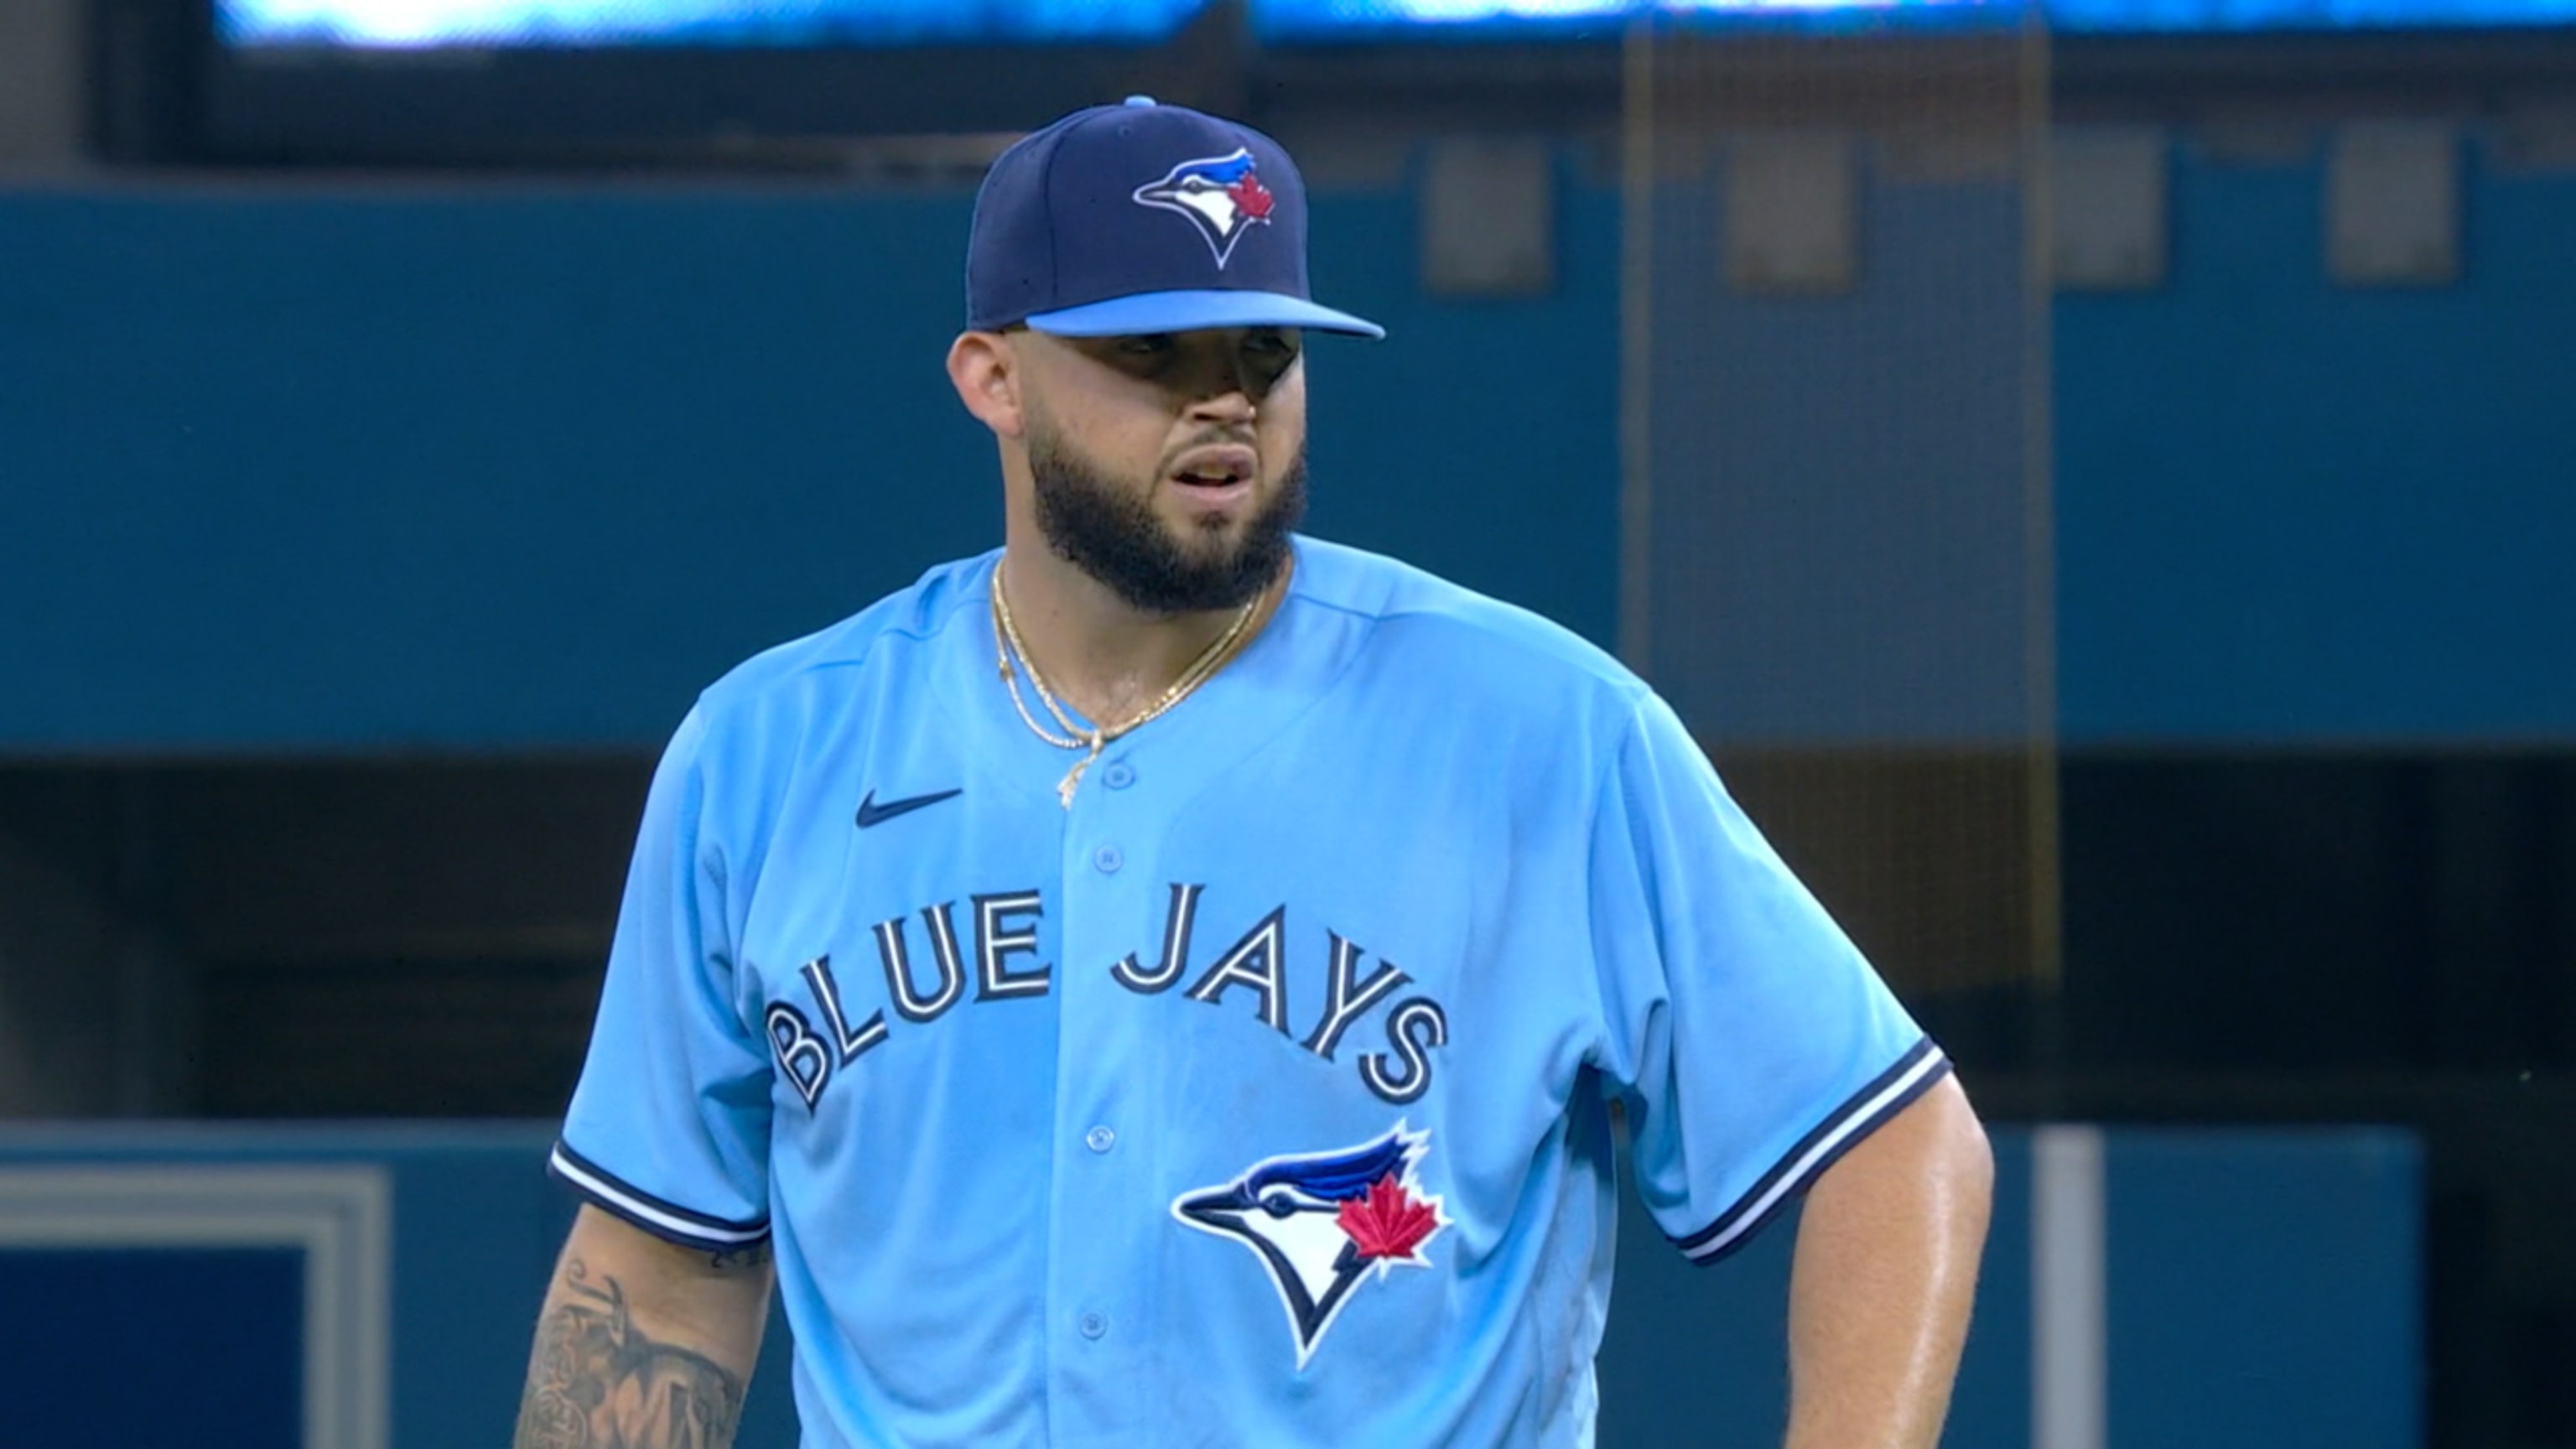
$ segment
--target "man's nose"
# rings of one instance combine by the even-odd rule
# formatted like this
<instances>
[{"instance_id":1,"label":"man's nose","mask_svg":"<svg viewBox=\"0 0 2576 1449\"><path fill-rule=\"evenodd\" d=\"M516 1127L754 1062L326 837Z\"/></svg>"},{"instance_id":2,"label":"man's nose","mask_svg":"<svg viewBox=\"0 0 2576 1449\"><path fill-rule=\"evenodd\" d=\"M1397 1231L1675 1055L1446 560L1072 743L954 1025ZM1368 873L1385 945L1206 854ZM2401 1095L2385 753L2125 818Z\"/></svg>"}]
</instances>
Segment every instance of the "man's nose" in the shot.
<instances>
[{"instance_id":1,"label":"man's nose","mask_svg":"<svg viewBox=\"0 0 2576 1449\"><path fill-rule=\"evenodd\" d=\"M1245 356L1237 346L1206 346L1191 360L1190 385L1194 415L1221 416L1230 420L1248 420L1256 409L1264 384L1252 359Z\"/></svg>"},{"instance_id":2,"label":"man's nose","mask_svg":"<svg viewBox=\"0 0 2576 1449\"><path fill-rule=\"evenodd\" d=\"M1238 379L1221 383L1210 391L1203 391L1190 408L1190 415L1195 419L1207 422L1246 426L1255 418L1256 406L1246 385Z\"/></svg>"}]
</instances>

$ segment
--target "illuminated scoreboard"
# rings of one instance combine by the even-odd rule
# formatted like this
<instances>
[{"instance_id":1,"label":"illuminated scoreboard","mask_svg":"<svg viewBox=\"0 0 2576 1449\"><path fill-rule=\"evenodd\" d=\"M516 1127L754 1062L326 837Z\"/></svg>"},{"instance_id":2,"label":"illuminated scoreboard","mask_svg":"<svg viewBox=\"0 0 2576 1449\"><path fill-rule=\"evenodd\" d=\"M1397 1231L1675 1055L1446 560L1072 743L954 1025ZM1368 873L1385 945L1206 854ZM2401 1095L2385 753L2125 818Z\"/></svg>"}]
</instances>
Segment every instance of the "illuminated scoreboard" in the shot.
<instances>
[{"instance_id":1,"label":"illuminated scoreboard","mask_svg":"<svg viewBox=\"0 0 2576 1449\"><path fill-rule=\"evenodd\" d=\"M231 45L387 48L685 45L768 47L950 43L1150 43L1167 38L1208 8L1212 0L618 0L216 0L218 34ZM1268 43L1393 42L1453 37L1536 40L1606 38L1641 20L1692 26L1988 23L2018 16L2019 0L1248 0L1253 33ZM2051 26L2076 33L2299 31L2576 25L2576 0L2042 0Z\"/></svg>"}]
</instances>

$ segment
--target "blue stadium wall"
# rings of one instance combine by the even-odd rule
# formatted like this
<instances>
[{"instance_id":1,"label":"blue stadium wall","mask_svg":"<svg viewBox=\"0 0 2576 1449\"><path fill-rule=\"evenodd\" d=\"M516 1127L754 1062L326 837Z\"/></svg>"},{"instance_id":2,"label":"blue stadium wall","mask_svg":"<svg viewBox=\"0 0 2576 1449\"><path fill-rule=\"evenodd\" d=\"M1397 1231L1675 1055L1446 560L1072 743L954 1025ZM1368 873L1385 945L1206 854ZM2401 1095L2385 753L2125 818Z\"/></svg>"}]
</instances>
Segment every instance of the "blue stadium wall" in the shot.
<instances>
[{"instance_id":1,"label":"blue stadium wall","mask_svg":"<svg viewBox=\"0 0 2576 1449\"><path fill-rule=\"evenodd\" d=\"M214 1449L416 1449L494 1442L512 1418L537 1306L573 1206L542 1174L546 1130L517 1125L476 1128L11 1128L0 1134L0 1322L24 1325L0 1371L23 1443L153 1442L172 1403L190 1404L190 1444ZM2034 1130L1998 1130L1996 1217L1947 1443L2013 1449L2035 1442L2034 1340L2042 1325L2087 1347L2102 1370L2090 1441L2118 1449L2410 1449L2422 1443L2421 1156L2409 1136L2382 1130L2106 1131L2086 1145L2088 1211L2051 1238L2081 1237L2099 1268L2079 1315L2053 1308L2033 1225L2056 1210ZM1787 1385L1783 1333L1793 1233L1778 1225L1714 1268L1689 1266L1628 1202L1602 1373L1602 1449L1779 1443ZM791 1449L786 1335L774 1330L756 1376L741 1449Z\"/></svg>"},{"instance_id":2,"label":"blue stadium wall","mask_svg":"<svg viewBox=\"0 0 2576 1449\"><path fill-rule=\"evenodd\" d=\"M295 184L0 191L0 754L196 755L651 747L707 679L760 645L816 627L999 533L991 445L954 403L938 361L956 323L966 197L781 188ZM2177 147L2173 278L2146 294L2060 296L2054 321L2060 723L2069 744L2496 743L2576 738L2576 576L2560 559L2576 528L2576 416L2564 339L2576 334L2576 176L2466 168L2466 277L2430 291L2340 291L2323 278L2318 166L2224 166ZM1417 287L1413 201L1397 189L1320 196L1318 289L1391 327L1389 343L1317 345L1314 531L1401 554L1611 642L1617 597L1617 196L1568 170L1555 291L1528 301L1439 301Z\"/></svg>"}]
</instances>

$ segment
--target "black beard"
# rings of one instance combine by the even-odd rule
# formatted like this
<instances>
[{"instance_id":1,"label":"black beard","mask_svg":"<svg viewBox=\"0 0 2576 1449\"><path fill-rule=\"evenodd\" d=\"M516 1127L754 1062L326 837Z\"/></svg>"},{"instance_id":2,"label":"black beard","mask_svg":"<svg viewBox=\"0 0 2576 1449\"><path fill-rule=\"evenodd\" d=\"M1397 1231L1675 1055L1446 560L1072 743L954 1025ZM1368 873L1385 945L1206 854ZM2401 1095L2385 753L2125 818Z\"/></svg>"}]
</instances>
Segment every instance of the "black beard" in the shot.
<instances>
[{"instance_id":1,"label":"black beard","mask_svg":"<svg viewBox=\"0 0 2576 1449\"><path fill-rule=\"evenodd\" d=\"M1240 608L1278 576L1306 506L1306 460L1302 447L1282 477L1272 500L1249 522L1240 541L1229 550L1203 554L1184 548L1146 500L1116 487L1098 469L1051 437L1032 437L1029 455L1038 524L1051 550L1111 590L1130 607L1155 615Z\"/></svg>"}]
</instances>

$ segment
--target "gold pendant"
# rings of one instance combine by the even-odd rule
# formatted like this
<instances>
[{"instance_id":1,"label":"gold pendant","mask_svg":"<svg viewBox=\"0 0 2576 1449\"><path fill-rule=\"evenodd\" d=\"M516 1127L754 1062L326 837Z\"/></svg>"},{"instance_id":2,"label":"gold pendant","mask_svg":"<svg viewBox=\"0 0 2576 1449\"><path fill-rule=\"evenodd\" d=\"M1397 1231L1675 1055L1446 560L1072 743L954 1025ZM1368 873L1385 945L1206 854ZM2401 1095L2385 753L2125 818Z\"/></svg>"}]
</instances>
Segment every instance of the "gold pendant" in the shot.
<instances>
[{"instance_id":1,"label":"gold pendant","mask_svg":"<svg viewBox=\"0 0 2576 1449\"><path fill-rule=\"evenodd\" d=\"M1079 782L1090 765L1100 757L1106 742L1103 731L1095 728L1088 735L1089 750L1087 754L1075 763L1058 785L1057 791L1062 807L1069 811Z\"/></svg>"}]
</instances>

